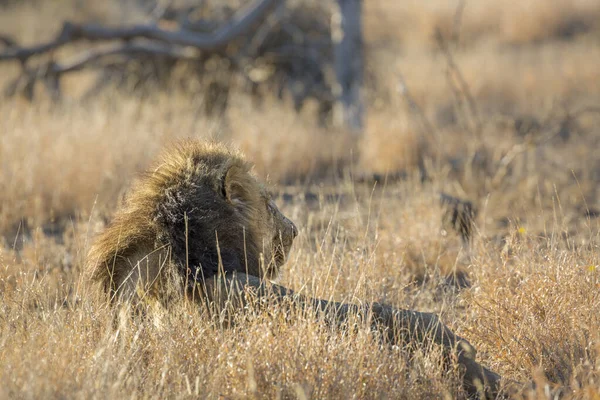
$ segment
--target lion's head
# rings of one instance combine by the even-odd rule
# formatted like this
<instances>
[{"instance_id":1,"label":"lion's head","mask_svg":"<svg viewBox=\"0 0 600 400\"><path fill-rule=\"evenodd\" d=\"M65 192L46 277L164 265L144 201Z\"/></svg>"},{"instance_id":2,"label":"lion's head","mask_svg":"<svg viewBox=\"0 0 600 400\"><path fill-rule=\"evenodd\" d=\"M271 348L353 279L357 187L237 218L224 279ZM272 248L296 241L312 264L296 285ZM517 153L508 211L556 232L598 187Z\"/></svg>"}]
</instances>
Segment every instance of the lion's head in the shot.
<instances>
[{"instance_id":1,"label":"lion's head","mask_svg":"<svg viewBox=\"0 0 600 400\"><path fill-rule=\"evenodd\" d=\"M92 247L88 259L88 264L96 278L112 293L133 292L142 284L146 287L159 283L164 271L170 270L190 285L220 273L237 271L264 278L275 277L286 260L297 231L295 225L279 211L266 189L251 171L251 165L240 154L221 145L188 140L165 152L158 164L144 175L131 190L122 208L117 211L110 225L100 235Z\"/></svg>"}]
</instances>

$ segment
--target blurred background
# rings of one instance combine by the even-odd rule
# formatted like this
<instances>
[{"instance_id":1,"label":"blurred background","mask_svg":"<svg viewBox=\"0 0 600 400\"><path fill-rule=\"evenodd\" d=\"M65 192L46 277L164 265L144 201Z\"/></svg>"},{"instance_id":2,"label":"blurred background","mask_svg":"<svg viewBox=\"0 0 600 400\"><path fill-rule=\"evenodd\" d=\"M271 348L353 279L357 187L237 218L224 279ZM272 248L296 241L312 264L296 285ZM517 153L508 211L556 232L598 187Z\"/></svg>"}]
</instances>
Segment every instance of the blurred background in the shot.
<instances>
[{"instance_id":1,"label":"blurred background","mask_svg":"<svg viewBox=\"0 0 600 400\"><path fill-rule=\"evenodd\" d=\"M596 205L600 161L597 155L600 81L600 2L592 0L460 1L365 1L267 0L259 1L113 0L98 2L79 0L5 0L0 3L0 120L1 128L0 225L13 228L22 218L42 221L76 213L89 213L92 207L111 203L137 170L143 169L162 146L175 139L191 136L217 138L237 145L255 162L258 173L274 182L292 184L329 180L351 167L356 179L408 176L416 171L424 179L433 179L458 194L478 198L509 187L532 199L541 191L554 192L554 184L572 187L576 176L590 207ZM344 119L344 112L360 115Z\"/></svg>"}]
</instances>

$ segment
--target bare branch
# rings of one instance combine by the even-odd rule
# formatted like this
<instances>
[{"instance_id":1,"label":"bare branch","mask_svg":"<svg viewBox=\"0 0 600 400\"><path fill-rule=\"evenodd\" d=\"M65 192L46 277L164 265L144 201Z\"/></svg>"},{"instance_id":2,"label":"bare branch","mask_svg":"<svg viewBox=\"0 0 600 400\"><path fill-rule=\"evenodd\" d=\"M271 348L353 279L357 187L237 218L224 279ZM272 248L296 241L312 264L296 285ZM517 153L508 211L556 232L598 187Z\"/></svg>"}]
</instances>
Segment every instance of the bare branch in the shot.
<instances>
[{"instance_id":1,"label":"bare branch","mask_svg":"<svg viewBox=\"0 0 600 400\"><path fill-rule=\"evenodd\" d=\"M116 45L101 49L92 50L79 55L63 63L58 63L53 61L43 65L36 69L26 69L20 76L7 86L5 93L8 96L12 96L21 90L30 99L33 95L33 86L38 79L44 79L53 94L53 97L60 97L60 90L58 80L62 74L81 70L90 65L112 56L153 55L176 59L196 60L200 54L198 50L190 47L176 47L167 45L152 43L130 43L123 45Z\"/></svg>"},{"instance_id":2,"label":"bare branch","mask_svg":"<svg viewBox=\"0 0 600 400\"><path fill-rule=\"evenodd\" d=\"M10 36L4 35L0 35L0 43L4 44L4 46L9 47L16 47L17 45L16 41L11 38Z\"/></svg>"},{"instance_id":3,"label":"bare branch","mask_svg":"<svg viewBox=\"0 0 600 400\"><path fill-rule=\"evenodd\" d=\"M397 88L398 92L403 96L411 112L417 115L421 124L422 132L425 137L432 143L439 143L435 128L434 128L432 123L429 120L422 109L416 101L410 92L403 75L399 72L397 76L398 81Z\"/></svg>"},{"instance_id":4,"label":"bare branch","mask_svg":"<svg viewBox=\"0 0 600 400\"><path fill-rule=\"evenodd\" d=\"M175 47L168 45L164 45L153 43L131 43L129 44L113 46L109 48L90 51L74 58L62 64L53 63L52 67L47 73L56 75L79 70L90 64L110 56L121 55L133 55L137 54L148 55L155 55L169 58L178 59L193 60L198 58L200 54L195 48L185 47Z\"/></svg>"},{"instance_id":5,"label":"bare branch","mask_svg":"<svg viewBox=\"0 0 600 400\"><path fill-rule=\"evenodd\" d=\"M455 78L459 86L460 93L464 98L468 106L474 125L474 133L477 138L481 139L482 129L482 124L478 108L469 86L460 70L454 60L453 56L443 35L438 28L435 33L435 37L439 48L445 56L451 76Z\"/></svg>"},{"instance_id":6,"label":"bare branch","mask_svg":"<svg viewBox=\"0 0 600 400\"><path fill-rule=\"evenodd\" d=\"M463 19L464 11L466 7L466 0L459 0L454 16L453 21L452 35L452 39L454 43L458 45L460 38L460 31Z\"/></svg>"},{"instance_id":7,"label":"bare branch","mask_svg":"<svg viewBox=\"0 0 600 400\"><path fill-rule=\"evenodd\" d=\"M314 15L285 9L285 0L253 0L222 22L194 18L199 6L181 8L173 6L173 0L162 0L152 13L153 21L131 26L109 26L66 22L58 33L44 42L25 47L11 40L0 40L0 61L19 61L21 68L18 78L6 87L8 97L20 92L32 100L35 85L41 80L53 94L60 93L60 79L64 74L90 67L113 70L110 74L101 76L94 90L105 86L107 82L141 72L127 68L128 64L142 57L152 56L152 65L164 72L173 70L174 62L163 63L163 59L190 61L191 68L202 68L202 63L212 58L225 59L233 66L227 73L241 73L252 86L265 83L269 90L290 91L299 110L306 98L316 98L324 116L329 115L334 98L332 92L333 83L325 73L326 67L332 62L330 26L324 17L313 21ZM67 60L64 53L55 51L85 41L89 48L80 54L76 49L76 57ZM306 26L293 32L295 19ZM208 67L208 72L218 74L222 72ZM210 84L208 77L202 77L202 84ZM318 7L325 12L331 11L327 6ZM156 70L149 74L160 73Z\"/></svg>"},{"instance_id":8,"label":"bare branch","mask_svg":"<svg viewBox=\"0 0 600 400\"><path fill-rule=\"evenodd\" d=\"M245 10L236 13L230 21L212 33L206 34L182 30L172 31L162 29L155 25L136 25L131 27L109 28L94 24L81 24L65 23L57 38L47 43L27 48L16 48L0 53L0 61L12 60L16 59L25 62L32 56L56 49L68 43L79 40L99 41L120 40L128 41L139 38L150 39L174 45L194 47L201 50L217 50L223 48L233 39L245 33L262 17L275 6L283 2L285 0L258 0Z\"/></svg>"},{"instance_id":9,"label":"bare branch","mask_svg":"<svg viewBox=\"0 0 600 400\"><path fill-rule=\"evenodd\" d=\"M18 60L24 63L33 55L40 54L50 51L74 40L73 38L72 40L74 25L70 23L65 23L57 38L50 42L25 48L12 48L0 54L0 61L14 60Z\"/></svg>"}]
</instances>

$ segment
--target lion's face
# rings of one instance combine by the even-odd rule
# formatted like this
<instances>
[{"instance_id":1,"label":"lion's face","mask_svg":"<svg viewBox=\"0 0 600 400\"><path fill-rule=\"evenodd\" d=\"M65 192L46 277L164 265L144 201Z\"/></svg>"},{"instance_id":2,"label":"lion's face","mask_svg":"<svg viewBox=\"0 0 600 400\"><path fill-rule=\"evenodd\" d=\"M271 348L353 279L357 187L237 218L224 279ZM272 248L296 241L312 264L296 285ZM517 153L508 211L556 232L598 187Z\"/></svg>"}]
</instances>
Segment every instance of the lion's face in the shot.
<instances>
[{"instance_id":1,"label":"lion's face","mask_svg":"<svg viewBox=\"0 0 600 400\"><path fill-rule=\"evenodd\" d=\"M228 240L229 248L236 247L235 243L242 243L246 246L236 251L240 254L240 269L256 276L267 278L274 278L287 260L293 241L299 232L293 222L281 213L264 186L248 168L235 165L227 170L223 179L224 184L223 189L225 199L235 211L229 214L235 221L231 220L229 226L233 227L237 226L237 234L240 226L243 230L243 237L239 237L234 234Z\"/></svg>"},{"instance_id":2,"label":"lion's face","mask_svg":"<svg viewBox=\"0 0 600 400\"><path fill-rule=\"evenodd\" d=\"M264 258L262 268L263 275L271 278L277 275L280 269L286 263L293 242L298 233L297 228L293 222L284 215L283 215L269 195L265 193L261 196L265 207L261 211L260 220L264 222L263 253Z\"/></svg>"}]
</instances>

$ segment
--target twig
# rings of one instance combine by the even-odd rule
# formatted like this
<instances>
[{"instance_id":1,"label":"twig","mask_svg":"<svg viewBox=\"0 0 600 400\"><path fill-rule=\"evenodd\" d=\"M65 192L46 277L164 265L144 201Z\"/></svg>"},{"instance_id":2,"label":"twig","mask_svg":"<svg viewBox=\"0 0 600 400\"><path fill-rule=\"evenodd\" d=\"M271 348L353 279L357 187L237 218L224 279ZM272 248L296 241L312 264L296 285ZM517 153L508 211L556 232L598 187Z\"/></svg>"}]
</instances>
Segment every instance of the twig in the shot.
<instances>
[{"instance_id":1,"label":"twig","mask_svg":"<svg viewBox=\"0 0 600 400\"><path fill-rule=\"evenodd\" d=\"M255 56L259 48L263 45L266 40L268 36L275 28L279 26L284 18L284 10L285 12L284 2L282 2L275 10L272 15L268 17L266 21L257 31L252 38L243 53L249 54Z\"/></svg>"},{"instance_id":2,"label":"twig","mask_svg":"<svg viewBox=\"0 0 600 400\"><path fill-rule=\"evenodd\" d=\"M577 118L584 114L589 113L593 113L600 114L600 106L585 106L571 113L571 117L576 118Z\"/></svg>"},{"instance_id":3,"label":"twig","mask_svg":"<svg viewBox=\"0 0 600 400\"><path fill-rule=\"evenodd\" d=\"M412 96L408 88L405 80L402 74L398 73L397 76L398 81L397 88L398 92L402 95L406 102L410 110L417 115L421 124L423 134L433 143L438 143L435 132L436 132L433 126L421 108Z\"/></svg>"},{"instance_id":4,"label":"twig","mask_svg":"<svg viewBox=\"0 0 600 400\"><path fill-rule=\"evenodd\" d=\"M168 58L188 60L195 60L200 56L200 52L193 48L157 44L155 43L129 43L129 44L113 46L109 48L90 51L74 58L62 64L53 63L52 67L48 72L48 74L58 75L69 72L80 70L90 64L110 56L119 55L135 55L135 54L160 56Z\"/></svg>"},{"instance_id":5,"label":"twig","mask_svg":"<svg viewBox=\"0 0 600 400\"><path fill-rule=\"evenodd\" d=\"M481 139L482 131L482 125L478 107L469 87L462 73L455 62L452 54L440 30L436 29L435 37L439 48L444 55L446 59L451 76L455 78L459 86L460 93L464 98L468 106L474 125L473 132L478 139Z\"/></svg>"},{"instance_id":6,"label":"twig","mask_svg":"<svg viewBox=\"0 0 600 400\"><path fill-rule=\"evenodd\" d=\"M150 14L153 21L155 22L163 18L173 6L174 0L168 0L164 1L158 1L155 6L151 11Z\"/></svg>"},{"instance_id":7,"label":"twig","mask_svg":"<svg viewBox=\"0 0 600 400\"><path fill-rule=\"evenodd\" d=\"M0 35L0 43L5 44L3 45L10 48L12 47L16 47L17 45L16 41L11 38L10 36L4 35Z\"/></svg>"},{"instance_id":8,"label":"twig","mask_svg":"<svg viewBox=\"0 0 600 400\"><path fill-rule=\"evenodd\" d=\"M453 22L453 26L452 39L457 46L460 38L460 30L462 23L465 7L466 9L466 0L459 0L454 16Z\"/></svg>"},{"instance_id":9,"label":"twig","mask_svg":"<svg viewBox=\"0 0 600 400\"><path fill-rule=\"evenodd\" d=\"M17 92L22 91L28 99L32 97L33 86L36 80L41 79L49 80L54 97L59 94L58 78L63 74L80 70L103 59L113 56L141 54L144 55L155 55L169 58L193 60L198 58L200 53L194 48L177 47L153 43L129 43L122 45L117 45L102 49L92 50L77 56L71 60L63 63L50 62L36 69L28 69L20 76L7 86L6 95L11 96Z\"/></svg>"},{"instance_id":10,"label":"twig","mask_svg":"<svg viewBox=\"0 0 600 400\"><path fill-rule=\"evenodd\" d=\"M441 153L440 142L437 136L437 132L421 108L411 95L403 75L399 73L397 76L398 80L397 89L403 97L412 113L416 114L420 122L420 126L422 134L418 139L419 140L418 144L420 151L425 149L429 145L434 145L436 155L435 159L439 162ZM419 169L423 180L427 179L428 173L428 169L425 163L424 157L419 157Z\"/></svg>"}]
</instances>

